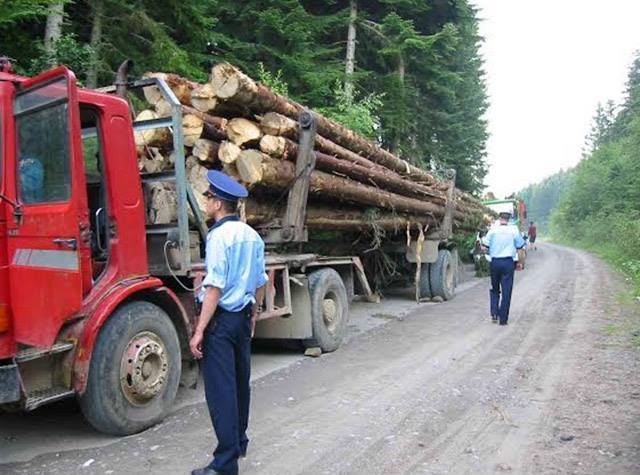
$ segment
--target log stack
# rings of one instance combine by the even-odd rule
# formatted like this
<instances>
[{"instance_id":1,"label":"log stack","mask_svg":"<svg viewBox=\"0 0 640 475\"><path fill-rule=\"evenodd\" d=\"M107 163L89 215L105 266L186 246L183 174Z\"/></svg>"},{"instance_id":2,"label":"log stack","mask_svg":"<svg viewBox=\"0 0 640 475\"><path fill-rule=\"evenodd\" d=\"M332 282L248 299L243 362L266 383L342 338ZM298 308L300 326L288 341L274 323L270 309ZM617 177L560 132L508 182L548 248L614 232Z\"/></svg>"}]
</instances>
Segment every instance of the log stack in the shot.
<instances>
[{"instance_id":1,"label":"log stack","mask_svg":"<svg viewBox=\"0 0 640 475\"><path fill-rule=\"evenodd\" d=\"M188 179L199 199L206 186L206 171L210 169L224 170L247 186L251 192L245 208L248 223L258 226L268 224L282 216L288 190L296 180L295 162L298 151L298 118L305 109L299 104L275 93L265 86L254 81L232 65L224 63L214 66L208 84L198 84L174 74L148 72L147 77L162 77L182 104L184 144ZM334 230L365 230L372 228L403 230L412 224L437 227L445 213L449 183L387 151L347 128L316 113L317 131L315 146L316 166L310 177L309 199L306 224L311 228ZM171 135L167 128L136 132L140 173L155 173L172 168L175 161ZM147 185L147 216L149 224L164 224L176 220L175 212L168 211L167 207L175 207L175 190L165 183ZM471 232L470 218L485 214L486 210L474 197L459 190L454 191L454 226ZM136 120L148 120L169 115L172 111L156 87L147 87L144 91L149 108L138 113Z\"/></svg>"}]
</instances>

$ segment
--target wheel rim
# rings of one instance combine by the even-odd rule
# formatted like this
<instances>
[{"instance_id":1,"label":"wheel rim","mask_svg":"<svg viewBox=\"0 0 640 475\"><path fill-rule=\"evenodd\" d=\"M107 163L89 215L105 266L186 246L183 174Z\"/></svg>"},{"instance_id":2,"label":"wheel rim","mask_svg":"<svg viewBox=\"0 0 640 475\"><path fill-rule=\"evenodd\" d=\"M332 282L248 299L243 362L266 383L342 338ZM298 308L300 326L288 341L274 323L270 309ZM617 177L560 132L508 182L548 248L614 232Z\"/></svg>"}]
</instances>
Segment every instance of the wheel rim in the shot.
<instances>
[{"instance_id":1,"label":"wheel rim","mask_svg":"<svg viewBox=\"0 0 640 475\"><path fill-rule=\"evenodd\" d=\"M120 382L124 395L133 405L144 405L161 393L166 383L169 366L167 351L162 339L156 333L145 331L137 334L129 341L122 356Z\"/></svg>"},{"instance_id":2,"label":"wheel rim","mask_svg":"<svg viewBox=\"0 0 640 475\"><path fill-rule=\"evenodd\" d=\"M328 292L323 299L323 304L322 315L324 324L327 330L331 335L335 335L338 326L342 317L342 306L336 294L332 292Z\"/></svg>"}]
</instances>

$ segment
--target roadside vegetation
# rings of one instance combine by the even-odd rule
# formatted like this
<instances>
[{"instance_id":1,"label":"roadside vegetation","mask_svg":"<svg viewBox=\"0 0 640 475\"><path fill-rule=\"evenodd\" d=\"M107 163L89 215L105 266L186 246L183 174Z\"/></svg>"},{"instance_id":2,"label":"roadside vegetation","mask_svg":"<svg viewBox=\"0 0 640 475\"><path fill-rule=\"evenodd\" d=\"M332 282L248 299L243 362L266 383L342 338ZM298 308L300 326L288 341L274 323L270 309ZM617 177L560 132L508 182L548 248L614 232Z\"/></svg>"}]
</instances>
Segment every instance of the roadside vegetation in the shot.
<instances>
[{"instance_id":1,"label":"roadside vegetation","mask_svg":"<svg viewBox=\"0 0 640 475\"><path fill-rule=\"evenodd\" d=\"M622 104L616 105L611 102L597 110L592 131L587 138L587 144L583 160L577 165L567 188L563 193L556 208L551 215L551 234L557 240L594 251L626 274L634 283L636 297L640 296L640 51L635 57L628 76L625 99Z\"/></svg>"}]
</instances>

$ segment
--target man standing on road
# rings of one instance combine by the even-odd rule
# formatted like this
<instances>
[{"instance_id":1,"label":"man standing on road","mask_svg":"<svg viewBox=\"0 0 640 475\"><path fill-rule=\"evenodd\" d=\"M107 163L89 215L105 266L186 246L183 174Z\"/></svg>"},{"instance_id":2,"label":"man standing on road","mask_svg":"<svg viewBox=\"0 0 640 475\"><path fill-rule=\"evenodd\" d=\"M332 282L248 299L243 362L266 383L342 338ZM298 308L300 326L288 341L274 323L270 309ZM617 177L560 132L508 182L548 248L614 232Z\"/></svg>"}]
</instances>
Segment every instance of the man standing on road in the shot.
<instances>
[{"instance_id":1,"label":"man standing on road","mask_svg":"<svg viewBox=\"0 0 640 475\"><path fill-rule=\"evenodd\" d=\"M530 243L532 249L537 249L535 243L537 236L537 227L536 227L534 222L532 221L531 220L530 225L528 231L529 244Z\"/></svg>"},{"instance_id":2,"label":"man standing on road","mask_svg":"<svg viewBox=\"0 0 640 475\"><path fill-rule=\"evenodd\" d=\"M265 272L264 243L256 231L246 224L240 221L236 213L238 199L248 197L248 192L244 187L222 172L210 171L206 174L210 185L206 193L206 214L215 220L207 236L205 263L206 273L200 294L201 309L196 328L190 343L190 348L195 358L203 360L203 374L206 400L218 442L212 462L206 467L192 471L192 475L238 474L238 458L246 455L248 440L246 433L248 424L250 393L250 345L268 277Z\"/></svg>"},{"instance_id":3,"label":"man standing on road","mask_svg":"<svg viewBox=\"0 0 640 475\"><path fill-rule=\"evenodd\" d=\"M490 307L492 320L495 324L499 320L501 326L507 325L513 284L514 272L516 267L516 259L518 255L518 250L524 248L525 242L518 229L515 225L509 223L511 216L507 211L499 214L499 222L492 226L482 241L484 246L488 248L491 259L490 272L492 287L490 291ZM521 260L517 265L521 270L524 264Z\"/></svg>"}]
</instances>

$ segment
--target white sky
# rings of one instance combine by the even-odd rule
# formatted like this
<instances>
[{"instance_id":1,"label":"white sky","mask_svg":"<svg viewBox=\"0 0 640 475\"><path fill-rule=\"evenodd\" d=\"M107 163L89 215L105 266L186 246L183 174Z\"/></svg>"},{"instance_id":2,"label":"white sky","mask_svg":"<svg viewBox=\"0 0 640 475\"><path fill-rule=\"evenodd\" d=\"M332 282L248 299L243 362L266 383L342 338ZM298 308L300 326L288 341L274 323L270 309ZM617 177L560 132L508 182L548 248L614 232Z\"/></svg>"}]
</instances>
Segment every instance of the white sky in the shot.
<instances>
[{"instance_id":1,"label":"white sky","mask_svg":"<svg viewBox=\"0 0 640 475\"><path fill-rule=\"evenodd\" d=\"M486 38L482 53L485 60L490 106L487 116L491 136L488 143L489 174L486 179L487 189L500 197L520 189L562 169L575 165L580 160L582 146L598 103L611 99L618 102L622 99L627 74L634 51L640 49L640 0L471 0L480 10L480 34Z\"/></svg>"}]
</instances>

